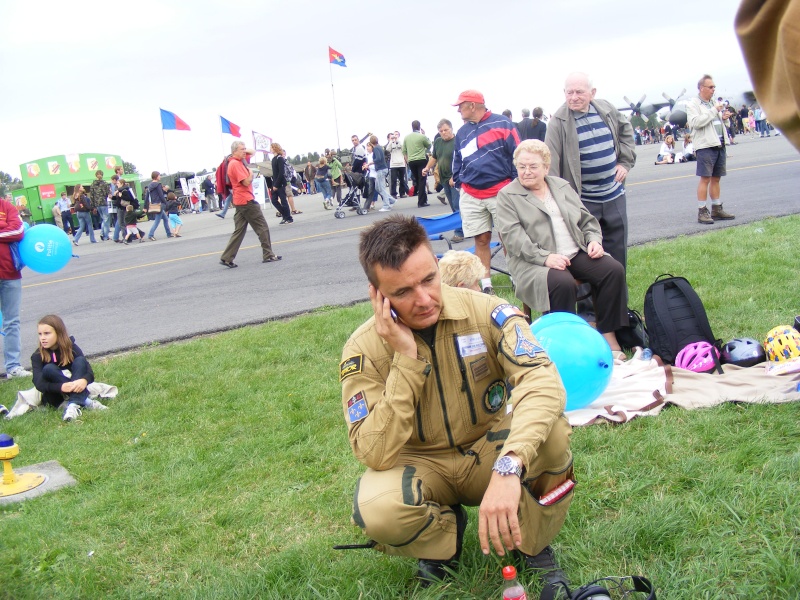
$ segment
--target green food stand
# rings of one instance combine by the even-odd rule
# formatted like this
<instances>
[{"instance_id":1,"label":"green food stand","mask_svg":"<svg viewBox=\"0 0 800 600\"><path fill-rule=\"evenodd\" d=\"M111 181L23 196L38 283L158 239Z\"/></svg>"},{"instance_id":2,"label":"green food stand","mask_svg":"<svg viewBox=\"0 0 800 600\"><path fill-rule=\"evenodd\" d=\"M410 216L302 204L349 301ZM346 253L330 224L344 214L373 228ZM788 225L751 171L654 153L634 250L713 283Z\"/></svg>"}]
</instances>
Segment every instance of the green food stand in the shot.
<instances>
[{"instance_id":1,"label":"green food stand","mask_svg":"<svg viewBox=\"0 0 800 600\"><path fill-rule=\"evenodd\" d=\"M116 166L124 165L120 156L106 153L80 153L59 155L33 160L20 165L21 180L23 184L23 188L11 192L13 200L23 215L30 211L30 217L26 218L32 223L54 223L52 208L63 191L71 196L77 184L82 184L87 191L93 181L97 170L104 170L104 179L109 182ZM126 174L122 177L134 187L137 197L141 198L141 179L139 174Z\"/></svg>"}]
</instances>

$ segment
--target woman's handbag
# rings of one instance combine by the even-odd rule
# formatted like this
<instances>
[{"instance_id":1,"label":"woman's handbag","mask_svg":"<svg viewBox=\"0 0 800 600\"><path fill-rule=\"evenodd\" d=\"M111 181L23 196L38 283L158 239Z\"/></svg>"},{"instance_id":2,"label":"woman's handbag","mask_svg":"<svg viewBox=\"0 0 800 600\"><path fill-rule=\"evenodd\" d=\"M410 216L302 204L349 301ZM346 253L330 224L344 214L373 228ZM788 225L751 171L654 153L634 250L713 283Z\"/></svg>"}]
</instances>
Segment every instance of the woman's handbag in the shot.
<instances>
[{"instance_id":1,"label":"woman's handbag","mask_svg":"<svg viewBox=\"0 0 800 600\"><path fill-rule=\"evenodd\" d=\"M150 204L147 209L147 213L160 213L162 210L162 205L160 204Z\"/></svg>"}]
</instances>

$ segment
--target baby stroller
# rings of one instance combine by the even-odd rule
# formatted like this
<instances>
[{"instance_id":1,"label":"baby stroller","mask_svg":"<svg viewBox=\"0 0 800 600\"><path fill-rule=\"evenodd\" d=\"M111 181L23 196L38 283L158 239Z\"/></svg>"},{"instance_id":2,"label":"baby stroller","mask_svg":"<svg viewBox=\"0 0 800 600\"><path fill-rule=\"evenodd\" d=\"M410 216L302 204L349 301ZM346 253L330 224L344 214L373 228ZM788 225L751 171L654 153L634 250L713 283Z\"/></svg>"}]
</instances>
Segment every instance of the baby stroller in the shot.
<instances>
[{"instance_id":1,"label":"baby stroller","mask_svg":"<svg viewBox=\"0 0 800 600\"><path fill-rule=\"evenodd\" d=\"M341 200L334 213L335 218L340 219L345 218L345 213L344 208L354 208L359 215L367 214L368 211L361 207L361 196L365 193L366 183L365 177L361 174L344 172L344 176L348 186L348 192Z\"/></svg>"},{"instance_id":2,"label":"baby stroller","mask_svg":"<svg viewBox=\"0 0 800 600\"><path fill-rule=\"evenodd\" d=\"M190 196L186 195L178 196L179 208L179 214L188 214L192 212Z\"/></svg>"}]
</instances>

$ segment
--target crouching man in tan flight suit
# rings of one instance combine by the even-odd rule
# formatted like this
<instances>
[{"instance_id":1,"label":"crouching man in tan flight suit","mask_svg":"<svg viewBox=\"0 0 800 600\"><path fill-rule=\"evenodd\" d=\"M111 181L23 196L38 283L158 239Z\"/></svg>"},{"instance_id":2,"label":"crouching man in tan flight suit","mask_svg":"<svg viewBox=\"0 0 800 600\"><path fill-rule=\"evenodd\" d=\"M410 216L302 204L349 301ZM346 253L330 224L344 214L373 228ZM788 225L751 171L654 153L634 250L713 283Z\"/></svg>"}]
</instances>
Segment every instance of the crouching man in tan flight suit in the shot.
<instances>
[{"instance_id":1,"label":"crouching man in tan flight suit","mask_svg":"<svg viewBox=\"0 0 800 600\"><path fill-rule=\"evenodd\" d=\"M360 236L360 260L368 279L374 315L351 335L343 350L340 374L344 414L354 454L367 468L355 489L353 520L373 541L366 545L388 554L418 558L418 576L423 586L444 578L459 561L468 514L462 505L480 506L478 532L482 553L489 554L491 545L500 557L513 550L520 551L526 568L536 569L554 593L559 581L567 582L549 545L563 525L572 496L572 457L569 445L570 427L563 415L566 394L558 374L519 310L495 296L441 284L437 262L424 229L412 218L394 215L373 225ZM556 500L541 498L554 490L565 494Z\"/></svg>"}]
</instances>

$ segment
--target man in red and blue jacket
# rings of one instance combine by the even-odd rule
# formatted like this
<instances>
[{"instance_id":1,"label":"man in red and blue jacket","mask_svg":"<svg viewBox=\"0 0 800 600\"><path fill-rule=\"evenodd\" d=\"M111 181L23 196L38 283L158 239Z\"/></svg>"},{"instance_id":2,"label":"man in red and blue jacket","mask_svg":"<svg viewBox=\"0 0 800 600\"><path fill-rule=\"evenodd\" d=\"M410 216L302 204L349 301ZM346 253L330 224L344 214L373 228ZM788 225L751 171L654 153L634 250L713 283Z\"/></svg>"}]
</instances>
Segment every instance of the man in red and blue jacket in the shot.
<instances>
[{"instance_id":1,"label":"man in red and blue jacket","mask_svg":"<svg viewBox=\"0 0 800 600\"><path fill-rule=\"evenodd\" d=\"M484 95L475 90L461 92L455 104L465 124L456 133L451 185L460 189L460 208L464 237L475 237L475 253L481 260L486 269L485 276L481 281L481 288L488 293L493 292L490 276L490 246L493 224L496 219L496 199L498 192L517 176L513 161L513 154L520 141L516 127L507 117L494 114L486 108Z\"/></svg>"},{"instance_id":2,"label":"man in red and blue jacket","mask_svg":"<svg viewBox=\"0 0 800 600\"><path fill-rule=\"evenodd\" d=\"M20 241L24 234L24 228L16 206L8 200L0 198L0 311L2 315L2 324L4 361L7 378L31 376L31 372L24 369L20 363L21 340L20 334L21 272L16 268L10 247L11 243Z\"/></svg>"}]
</instances>

